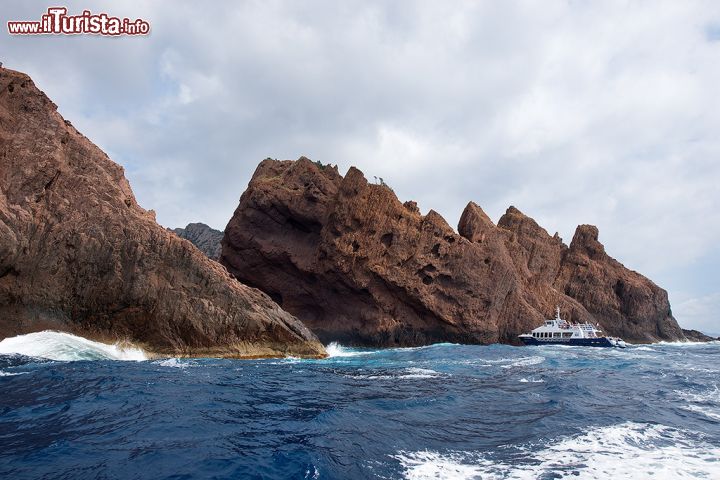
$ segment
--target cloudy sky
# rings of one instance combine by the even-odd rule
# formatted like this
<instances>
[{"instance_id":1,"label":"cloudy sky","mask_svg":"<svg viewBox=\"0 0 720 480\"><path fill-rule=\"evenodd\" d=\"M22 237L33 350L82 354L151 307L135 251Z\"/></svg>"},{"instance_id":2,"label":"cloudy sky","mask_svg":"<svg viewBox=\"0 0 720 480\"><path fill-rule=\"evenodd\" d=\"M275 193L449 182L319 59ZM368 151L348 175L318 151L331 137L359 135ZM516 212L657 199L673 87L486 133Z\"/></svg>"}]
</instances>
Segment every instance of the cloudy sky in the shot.
<instances>
[{"instance_id":1,"label":"cloudy sky","mask_svg":"<svg viewBox=\"0 0 720 480\"><path fill-rule=\"evenodd\" d=\"M88 10L150 21L152 32L148 37L37 37L0 35L0 60L8 67L26 72L57 103L62 114L125 168L140 204L156 211L160 224L175 227L199 220L223 230L258 162L264 158L295 159L302 155L346 169L354 164L370 178L381 175L402 200L416 199L424 213L435 208L454 226L468 200L476 201L495 221L512 204L569 242L578 223L596 224L609 253L668 290L674 313L683 326L720 333L720 2L535 1L531 2L350 1L108 2L64 2L72 13ZM37 19L52 2L4 0L1 21Z\"/></svg>"}]
</instances>

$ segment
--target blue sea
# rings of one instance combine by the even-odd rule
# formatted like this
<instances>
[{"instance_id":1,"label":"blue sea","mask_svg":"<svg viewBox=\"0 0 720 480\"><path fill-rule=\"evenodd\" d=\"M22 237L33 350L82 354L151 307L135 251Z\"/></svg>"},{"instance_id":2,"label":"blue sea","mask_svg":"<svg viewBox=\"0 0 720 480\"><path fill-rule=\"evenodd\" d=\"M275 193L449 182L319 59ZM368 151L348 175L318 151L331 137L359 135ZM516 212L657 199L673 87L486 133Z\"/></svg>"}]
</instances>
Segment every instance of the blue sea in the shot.
<instances>
[{"instance_id":1,"label":"blue sea","mask_svg":"<svg viewBox=\"0 0 720 480\"><path fill-rule=\"evenodd\" d=\"M142 360L143 352L98 344L65 334L46 332L0 341L0 476L4 479L403 479L720 478L720 343L630 346L625 350L553 346L536 347L439 345L425 347L378 350L353 349L331 344L331 358L320 360L283 359L250 361L211 359Z\"/></svg>"}]
</instances>

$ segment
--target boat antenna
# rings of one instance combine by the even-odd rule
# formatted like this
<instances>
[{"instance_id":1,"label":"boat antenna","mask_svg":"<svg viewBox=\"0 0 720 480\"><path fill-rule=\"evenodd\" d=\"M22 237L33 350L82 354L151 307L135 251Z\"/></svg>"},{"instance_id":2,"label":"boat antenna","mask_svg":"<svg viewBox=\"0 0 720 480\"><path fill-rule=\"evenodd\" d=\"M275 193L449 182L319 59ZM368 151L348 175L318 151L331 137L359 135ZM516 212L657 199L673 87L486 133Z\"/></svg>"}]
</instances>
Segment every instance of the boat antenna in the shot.
<instances>
[{"instance_id":1,"label":"boat antenna","mask_svg":"<svg viewBox=\"0 0 720 480\"><path fill-rule=\"evenodd\" d=\"M560 320L560 310L559 306L556 306L556 319L559 320Z\"/></svg>"}]
</instances>

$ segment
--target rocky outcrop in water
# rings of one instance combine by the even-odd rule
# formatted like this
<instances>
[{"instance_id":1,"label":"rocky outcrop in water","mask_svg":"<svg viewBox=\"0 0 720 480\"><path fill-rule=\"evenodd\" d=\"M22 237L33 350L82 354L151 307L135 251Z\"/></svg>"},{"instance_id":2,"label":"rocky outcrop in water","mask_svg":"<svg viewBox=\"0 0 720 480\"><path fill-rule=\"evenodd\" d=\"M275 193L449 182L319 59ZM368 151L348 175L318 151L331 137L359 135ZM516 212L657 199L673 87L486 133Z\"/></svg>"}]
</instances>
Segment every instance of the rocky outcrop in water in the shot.
<instances>
[{"instance_id":1,"label":"rocky outcrop in water","mask_svg":"<svg viewBox=\"0 0 720 480\"><path fill-rule=\"evenodd\" d=\"M683 329L683 333L688 341L697 342L708 342L713 341L720 340L720 337L716 338L705 334L697 330L692 330Z\"/></svg>"},{"instance_id":2,"label":"rocky outcrop in water","mask_svg":"<svg viewBox=\"0 0 720 480\"><path fill-rule=\"evenodd\" d=\"M322 356L325 351L314 335L302 324L263 293L235 281L221 265L210 260L189 243L156 224L153 213L143 210L137 203L121 168L58 114L55 105L22 73L0 68L0 338L46 329L60 330L103 341L129 340L159 355L248 357L285 355Z\"/></svg>"},{"instance_id":3,"label":"rocky outcrop in water","mask_svg":"<svg viewBox=\"0 0 720 480\"><path fill-rule=\"evenodd\" d=\"M203 223L190 223L184 228L177 228L170 230L180 237L189 241L208 257L213 260L218 260L221 253L221 243L223 236L223 232L214 229Z\"/></svg>"},{"instance_id":4,"label":"rocky outcrop in water","mask_svg":"<svg viewBox=\"0 0 720 480\"><path fill-rule=\"evenodd\" d=\"M686 338L671 313L666 292L641 275L626 268L606 254L594 226L580 225L569 247L556 235L552 236L517 209L511 206L496 226L477 204L470 202L463 213L456 233L436 211L422 216L414 202L401 203L388 186L369 183L360 171L352 167L343 178L335 167L319 165L303 157L297 161L261 161L224 234L221 261L236 278L263 291L309 326L322 340L374 346L419 345L443 341L469 343L517 342L517 335L537 326L559 305L568 319L598 323L609 333L637 343Z\"/></svg>"}]
</instances>

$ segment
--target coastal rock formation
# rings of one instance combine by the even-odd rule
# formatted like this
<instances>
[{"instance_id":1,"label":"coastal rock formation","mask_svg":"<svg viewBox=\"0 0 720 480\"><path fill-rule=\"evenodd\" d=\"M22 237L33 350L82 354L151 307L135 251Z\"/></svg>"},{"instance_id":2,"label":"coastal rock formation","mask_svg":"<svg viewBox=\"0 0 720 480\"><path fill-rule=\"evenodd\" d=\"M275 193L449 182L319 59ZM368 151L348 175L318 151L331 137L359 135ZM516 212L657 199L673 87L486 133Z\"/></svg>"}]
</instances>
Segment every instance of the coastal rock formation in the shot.
<instances>
[{"instance_id":1,"label":"coastal rock formation","mask_svg":"<svg viewBox=\"0 0 720 480\"><path fill-rule=\"evenodd\" d=\"M672 315L667 292L640 274L626 268L617 261L606 254L603 246L598 240L598 228L590 225L580 225L576 231L569 248L565 253L560 271L555 281L555 287L580 303L609 332L631 341L676 340L685 339L684 334Z\"/></svg>"},{"instance_id":2,"label":"coastal rock formation","mask_svg":"<svg viewBox=\"0 0 720 480\"><path fill-rule=\"evenodd\" d=\"M685 337L688 341L697 342L701 342L720 341L720 337L716 338L707 335L697 330L692 330L683 329L683 333Z\"/></svg>"},{"instance_id":3,"label":"coastal rock formation","mask_svg":"<svg viewBox=\"0 0 720 480\"><path fill-rule=\"evenodd\" d=\"M607 256L594 227L581 225L569 247L512 206L495 225L479 206L471 202L463 212L457 233L433 210L423 217L414 202L401 203L387 185L369 183L358 169L352 167L343 178L335 167L319 165L303 157L297 161L279 161L268 159L260 163L224 233L221 261L235 277L268 293L281 306L301 319L324 341L338 341L358 345L387 346L412 346L444 341L468 343L517 342L517 335L537 326L559 305L568 319L598 323L610 334L635 342L685 339L670 310L666 292L644 277Z\"/></svg>"},{"instance_id":4,"label":"coastal rock formation","mask_svg":"<svg viewBox=\"0 0 720 480\"><path fill-rule=\"evenodd\" d=\"M170 230L180 237L189 241L208 257L213 260L219 260L221 252L221 244L223 236L223 232L214 229L203 223L190 223L184 228L177 228Z\"/></svg>"},{"instance_id":5,"label":"coastal rock formation","mask_svg":"<svg viewBox=\"0 0 720 480\"><path fill-rule=\"evenodd\" d=\"M155 223L154 214L139 207L121 168L58 114L55 106L25 74L0 68L0 338L47 329L61 330L101 341L130 341L158 355L252 357L287 355L322 356L325 351L314 335L298 320L278 306L266 294L235 281L221 265L209 259L189 243Z\"/></svg>"}]
</instances>

